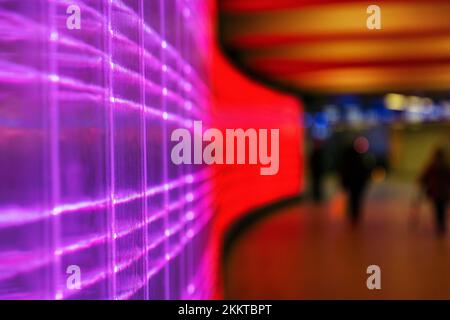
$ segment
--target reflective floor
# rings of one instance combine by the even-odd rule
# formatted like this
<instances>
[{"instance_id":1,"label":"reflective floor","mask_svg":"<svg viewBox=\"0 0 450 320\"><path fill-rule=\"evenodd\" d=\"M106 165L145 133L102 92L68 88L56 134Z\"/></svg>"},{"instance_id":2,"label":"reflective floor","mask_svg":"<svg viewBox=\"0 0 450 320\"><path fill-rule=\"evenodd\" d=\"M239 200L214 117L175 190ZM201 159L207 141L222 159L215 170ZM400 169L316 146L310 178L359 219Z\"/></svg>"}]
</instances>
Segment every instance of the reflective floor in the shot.
<instances>
[{"instance_id":1,"label":"reflective floor","mask_svg":"<svg viewBox=\"0 0 450 320\"><path fill-rule=\"evenodd\" d=\"M431 299L450 298L450 236L439 238L434 233L434 222L429 204L424 201L416 201L414 188L403 183L390 181L377 184L371 187L367 195L363 219L359 228L354 229L347 223L345 213L345 196L337 192L323 205L304 203L288 207L264 218L245 231L232 248L225 268L226 298L233 299ZM368 276L367 269L368 265L378 265L381 269L381 290L368 290L366 284Z\"/></svg>"}]
</instances>

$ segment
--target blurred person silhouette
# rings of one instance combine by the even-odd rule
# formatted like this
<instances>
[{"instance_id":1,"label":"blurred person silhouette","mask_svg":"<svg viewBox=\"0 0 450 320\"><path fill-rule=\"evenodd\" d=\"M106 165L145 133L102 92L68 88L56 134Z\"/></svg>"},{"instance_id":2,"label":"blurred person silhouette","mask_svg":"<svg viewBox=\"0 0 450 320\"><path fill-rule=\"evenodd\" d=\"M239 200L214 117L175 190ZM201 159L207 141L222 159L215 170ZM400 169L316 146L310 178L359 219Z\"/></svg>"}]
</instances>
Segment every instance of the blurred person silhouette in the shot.
<instances>
[{"instance_id":1,"label":"blurred person silhouette","mask_svg":"<svg viewBox=\"0 0 450 320\"><path fill-rule=\"evenodd\" d=\"M340 180L342 185L348 196L348 212L350 216L350 219L353 225L357 225L360 219L360 214L362 205L362 201L367 187L371 171L364 158L364 154L368 149L368 141L365 137L356 139L354 144L348 147L344 150L339 169Z\"/></svg>"},{"instance_id":2,"label":"blurred person silhouette","mask_svg":"<svg viewBox=\"0 0 450 320\"><path fill-rule=\"evenodd\" d=\"M427 165L420 176L419 181L422 190L425 194L433 203L437 230L438 234L443 235L446 231L446 211L450 193L450 169L446 160L444 148L438 147L434 152L430 162Z\"/></svg>"},{"instance_id":3,"label":"blurred person silhouette","mask_svg":"<svg viewBox=\"0 0 450 320\"><path fill-rule=\"evenodd\" d=\"M321 141L317 139L313 141L313 148L310 155L311 180L313 200L317 202L322 201L323 197L323 190L322 190L324 170L324 149Z\"/></svg>"}]
</instances>

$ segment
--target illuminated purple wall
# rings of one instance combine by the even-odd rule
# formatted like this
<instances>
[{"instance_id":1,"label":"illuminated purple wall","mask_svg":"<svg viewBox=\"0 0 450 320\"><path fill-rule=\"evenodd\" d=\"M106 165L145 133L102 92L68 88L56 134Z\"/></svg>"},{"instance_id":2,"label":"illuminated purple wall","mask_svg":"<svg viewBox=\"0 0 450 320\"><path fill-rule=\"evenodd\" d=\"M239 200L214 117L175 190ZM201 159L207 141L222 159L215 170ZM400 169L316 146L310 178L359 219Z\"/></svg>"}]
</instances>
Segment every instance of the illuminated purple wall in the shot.
<instances>
[{"instance_id":1,"label":"illuminated purple wall","mask_svg":"<svg viewBox=\"0 0 450 320\"><path fill-rule=\"evenodd\" d=\"M191 119L208 121L208 89L203 62L208 45L205 34L204 0L0 0L0 299L150 299L205 298L210 296L208 240L212 213L210 191L210 173L206 167L173 166L170 161L169 139L172 129L191 126ZM67 9L73 3L81 8L81 30L69 30L66 25ZM68 289L66 268L72 265L79 266L81 271L81 289Z\"/></svg>"}]
</instances>

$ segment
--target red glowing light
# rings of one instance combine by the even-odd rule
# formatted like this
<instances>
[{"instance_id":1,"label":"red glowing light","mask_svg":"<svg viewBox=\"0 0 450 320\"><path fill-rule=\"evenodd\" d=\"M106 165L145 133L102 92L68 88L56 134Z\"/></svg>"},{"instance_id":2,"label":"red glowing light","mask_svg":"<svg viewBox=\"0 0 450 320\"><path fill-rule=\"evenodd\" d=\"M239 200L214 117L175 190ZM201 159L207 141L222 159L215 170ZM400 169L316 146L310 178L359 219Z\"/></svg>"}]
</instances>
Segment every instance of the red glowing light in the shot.
<instances>
[{"instance_id":1,"label":"red glowing light","mask_svg":"<svg viewBox=\"0 0 450 320\"><path fill-rule=\"evenodd\" d=\"M354 142L354 148L358 153L363 154L367 152L369 150L370 144L367 138L363 136L356 138Z\"/></svg>"}]
</instances>

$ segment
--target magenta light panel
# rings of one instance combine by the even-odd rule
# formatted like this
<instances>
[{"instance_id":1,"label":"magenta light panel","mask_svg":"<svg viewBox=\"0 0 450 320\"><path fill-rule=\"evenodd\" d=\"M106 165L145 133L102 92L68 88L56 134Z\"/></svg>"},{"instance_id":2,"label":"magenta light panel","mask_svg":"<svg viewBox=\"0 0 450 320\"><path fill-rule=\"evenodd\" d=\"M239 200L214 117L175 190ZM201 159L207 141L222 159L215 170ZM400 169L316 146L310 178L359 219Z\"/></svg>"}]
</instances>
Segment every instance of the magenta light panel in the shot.
<instances>
[{"instance_id":1,"label":"magenta light panel","mask_svg":"<svg viewBox=\"0 0 450 320\"><path fill-rule=\"evenodd\" d=\"M174 128L192 127L192 120L208 121L208 88L204 63L207 48L204 0L0 0L0 299L152 299L209 298L211 291L208 243L213 211L211 205L211 177L207 168L200 166L174 166L170 160L170 133Z\"/></svg>"}]
</instances>

